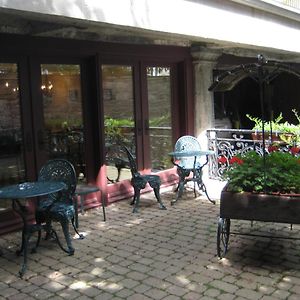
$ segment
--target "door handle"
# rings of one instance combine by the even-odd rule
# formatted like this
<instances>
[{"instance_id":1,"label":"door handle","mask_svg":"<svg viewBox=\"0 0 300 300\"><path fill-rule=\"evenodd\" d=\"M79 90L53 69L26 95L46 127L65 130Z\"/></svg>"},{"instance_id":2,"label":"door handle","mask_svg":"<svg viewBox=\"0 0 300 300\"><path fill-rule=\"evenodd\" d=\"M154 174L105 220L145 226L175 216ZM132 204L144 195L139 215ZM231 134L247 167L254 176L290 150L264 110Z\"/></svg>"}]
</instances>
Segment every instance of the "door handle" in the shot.
<instances>
[{"instance_id":1,"label":"door handle","mask_svg":"<svg viewBox=\"0 0 300 300\"><path fill-rule=\"evenodd\" d=\"M33 147L32 146L32 137L30 133L26 133L25 144L25 148L27 152L31 152Z\"/></svg>"},{"instance_id":2,"label":"door handle","mask_svg":"<svg viewBox=\"0 0 300 300\"><path fill-rule=\"evenodd\" d=\"M137 131L138 135L142 135L142 121L141 120L137 120Z\"/></svg>"},{"instance_id":3,"label":"door handle","mask_svg":"<svg viewBox=\"0 0 300 300\"><path fill-rule=\"evenodd\" d=\"M149 121L147 118L144 122L145 134L148 135L149 135L150 128L149 125Z\"/></svg>"}]
</instances>

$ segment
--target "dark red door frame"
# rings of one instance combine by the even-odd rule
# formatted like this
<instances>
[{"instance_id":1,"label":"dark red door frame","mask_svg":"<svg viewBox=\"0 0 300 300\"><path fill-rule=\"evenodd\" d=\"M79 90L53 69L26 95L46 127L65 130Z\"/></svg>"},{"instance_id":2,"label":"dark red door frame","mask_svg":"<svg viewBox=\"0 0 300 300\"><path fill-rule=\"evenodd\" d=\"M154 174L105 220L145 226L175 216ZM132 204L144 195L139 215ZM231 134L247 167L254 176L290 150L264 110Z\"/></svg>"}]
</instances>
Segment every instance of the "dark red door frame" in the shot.
<instances>
[{"instance_id":1,"label":"dark red door frame","mask_svg":"<svg viewBox=\"0 0 300 300\"><path fill-rule=\"evenodd\" d=\"M20 93L22 100L22 116L24 127L24 142L26 146L27 177L34 179L42 158L34 159L34 149L37 149L38 138L36 125L39 117L31 113L33 106L38 104L40 98L38 88L40 81L40 75L34 62L38 61L44 63L66 63L70 61L79 62L82 69L82 87L83 107L86 141L86 157L88 177L91 182L97 182L103 190L103 194L107 196L104 165L104 158L103 113L100 82L101 83L100 64L105 62L114 63L127 63L134 66L134 83L142 79L142 65L152 64L172 66L172 88L175 92L172 95L174 141L181 135L193 132L194 111L193 92L193 71L189 47L107 43L64 39L32 37L13 35L0 35L1 41L0 60L9 55L20 64ZM138 102L144 96L145 87L134 84L134 93ZM142 118L144 113L136 107L136 116ZM136 130L139 145L143 144L142 136L138 136L138 124ZM137 161L140 166L147 165L147 161ZM142 147L138 146L138 157L143 157L140 152ZM162 174L163 181L168 181L169 177ZM117 199L119 195L111 195ZM140 127L145 130L143 123ZM168 174L167 170L164 174Z\"/></svg>"}]
</instances>

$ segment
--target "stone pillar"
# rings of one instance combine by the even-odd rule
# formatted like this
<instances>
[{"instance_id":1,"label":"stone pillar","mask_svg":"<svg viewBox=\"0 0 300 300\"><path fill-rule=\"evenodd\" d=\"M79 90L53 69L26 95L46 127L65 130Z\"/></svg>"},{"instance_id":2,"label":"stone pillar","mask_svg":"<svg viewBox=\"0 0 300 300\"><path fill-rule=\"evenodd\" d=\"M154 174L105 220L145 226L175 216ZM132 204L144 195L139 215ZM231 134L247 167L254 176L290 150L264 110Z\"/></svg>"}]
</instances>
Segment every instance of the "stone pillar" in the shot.
<instances>
[{"instance_id":1,"label":"stone pillar","mask_svg":"<svg viewBox=\"0 0 300 300\"><path fill-rule=\"evenodd\" d=\"M213 69L217 63L217 59L221 54L221 52L216 50L202 47L198 47L193 49L192 50L193 61L194 69L195 91L194 97L195 101L195 118L194 122L195 126L195 135L199 140L203 148L203 149L207 149L207 144L206 129L214 127L214 104L213 93L208 90L213 82Z\"/></svg>"}]
</instances>

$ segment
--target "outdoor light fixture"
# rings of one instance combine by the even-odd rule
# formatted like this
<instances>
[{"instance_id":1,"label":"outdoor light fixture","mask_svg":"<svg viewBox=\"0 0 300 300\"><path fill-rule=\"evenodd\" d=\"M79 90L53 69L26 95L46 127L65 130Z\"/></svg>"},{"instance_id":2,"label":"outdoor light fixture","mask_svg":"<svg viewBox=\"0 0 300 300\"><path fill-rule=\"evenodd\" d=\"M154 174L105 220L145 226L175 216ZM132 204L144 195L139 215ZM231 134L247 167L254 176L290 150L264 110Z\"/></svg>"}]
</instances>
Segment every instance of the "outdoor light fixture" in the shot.
<instances>
[{"instance_id":1,"label":"outdoor light fixture","mask_svg":"<svg viewBox=\"0 0 300 300\"><path fill-rule=\"evenodd\" d=\"M47 97L51 97L52 95L53 84L52 83L48 78L48 71L49 70L45 69L41 71L42 75L42 84L41 86L42 94Z\"/></svg>"}]
</instances>

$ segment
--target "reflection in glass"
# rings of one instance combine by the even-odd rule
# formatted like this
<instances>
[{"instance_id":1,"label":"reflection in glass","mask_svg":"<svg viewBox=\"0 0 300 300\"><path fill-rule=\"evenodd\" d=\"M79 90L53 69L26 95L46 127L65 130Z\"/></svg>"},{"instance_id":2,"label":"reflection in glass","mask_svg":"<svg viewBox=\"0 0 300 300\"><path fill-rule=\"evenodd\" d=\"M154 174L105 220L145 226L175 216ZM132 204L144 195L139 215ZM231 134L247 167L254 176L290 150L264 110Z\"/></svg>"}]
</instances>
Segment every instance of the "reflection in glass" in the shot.
<instances>
[{"instance_id":1,"label":"reflection in glass","mask_svg":"<svg viewBox=\"0 0 300 300\"><path fill-rule=\"evenodd\" d=\"M164 67L148 67L147 70L148 103L149 109L149 124L150 146L150 154L152 167L152 171L160 170L172 167L168 153L172 151L172 134L171 111L171 97L170 74L170 68Z\"/></svg>"},{"instance_id":2,"label":"reflection in glass","mask_svg":"<svg viewBox=\"0 0 300 300\"><path fill-rule=\"evenodd\" d=\"M74 165L78 178L83 180L85 177L84 145L82 107L81 81L80 74L80 65L50 64L42 64L41 69L42 84L41 87L43 98L45 134L44 138L47 146L46 150L50 159L55 158L64 158L68 160Z\"/></svg>"},{"instance_id":3,"label":"reflection in glass","mask_svg":"<svg viewBox=\"0 0 300 300\"><path fill-rule=\"evenodd\" d=\"M0 115L0 186L3 186L20 182L25 180L25 168L23 152L23 141L21 128L20 105L17 64L5 63L0 63L0 111L2 112ZM11 202L5 204L4 200L1 200L1 210L5 207L11 207Z\"/></svg>"},{"instance_id":4,"label":"reflection in glass","mask_svg":"<svg viewBox=\"0 0 300 300\"><path fill-rule=\"evenodd\" d=\"M117 146L124 143L133 152L135 152L134 117L134 108L132 67L119 65L102 65L102 80L104 111L105 140L106 150L107 177L110 183L116 182L125 179L131 178L130 170L128 168L125 154L120 151L120 147Z\"/></svg>"}]
</instances>

